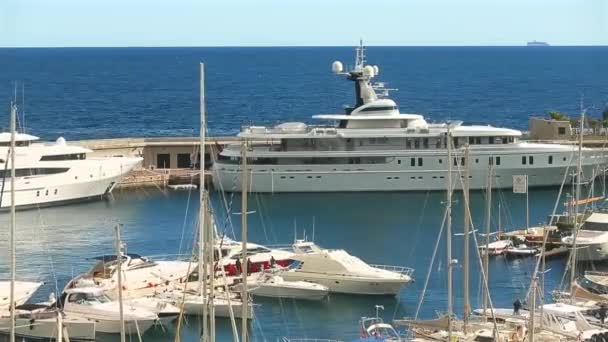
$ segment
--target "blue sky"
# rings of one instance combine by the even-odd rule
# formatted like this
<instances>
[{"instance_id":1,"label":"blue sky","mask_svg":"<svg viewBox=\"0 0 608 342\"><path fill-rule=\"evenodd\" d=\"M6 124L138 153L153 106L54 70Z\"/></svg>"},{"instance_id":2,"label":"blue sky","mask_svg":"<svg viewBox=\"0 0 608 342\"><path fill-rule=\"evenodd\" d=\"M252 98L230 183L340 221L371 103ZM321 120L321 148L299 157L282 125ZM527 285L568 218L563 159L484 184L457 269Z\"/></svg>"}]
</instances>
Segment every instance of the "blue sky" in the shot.
<instances>
[{"instance_id":1,"label":"blue sky","mask_svg":"<svg viewBox=\"0 0 608 342\"><path fill-rule=\"evenodd\" d=\"M361 37L370 45L521 45L530 40L543 40L555 45L608 45L608 0L330 0L68 0L0 0L0 46L219 46L352 45Z\"/></svg>"}]
</instances>

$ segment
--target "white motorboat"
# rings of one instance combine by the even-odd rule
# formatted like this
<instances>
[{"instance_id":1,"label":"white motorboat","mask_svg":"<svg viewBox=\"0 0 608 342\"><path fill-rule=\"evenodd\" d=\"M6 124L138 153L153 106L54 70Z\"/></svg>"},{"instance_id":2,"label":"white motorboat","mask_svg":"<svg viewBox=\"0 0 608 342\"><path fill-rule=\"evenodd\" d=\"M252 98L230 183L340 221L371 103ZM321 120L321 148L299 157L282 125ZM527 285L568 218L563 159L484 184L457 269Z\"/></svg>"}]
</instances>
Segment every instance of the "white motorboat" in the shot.
<instances>
[{"instance_id":1,"label":"white motorboat","mask_svg":"<svg viewBox=\"0 0 608 342\"><path fill-rule=\"evenodd\" d=\"M249 270L250 274L270 269L274 265L282 267L288 267L293 261L292 257L294 253L289 251L278 249L272 249L255 243L247 242L247 255L250 263ZM220 252L221 258L219 263L223 266L227 276L238 276L245 267L246 261L241 260L242 254L242 249L241 242L230 239L226 237L216 239L216 247ZM237 259L241 265L242 270L238 271Z\"/></svg>"},{"instance_id":2,"label":"white motorboat","mask_svg":"<svg viewBox=\"0 0 608 342\"><path fill-rule=\"evenodd\" d=\"M489 243L487 246L485 245L480 246L479 249L483 256L486 252L491 256L496 256L501 255L506 252L507 249L513 247L513 242L510 240L499 240Z\"/></svg>"},{"instance_id":3,"label":"white motorboat","mask_svg":"<svg viewBox=\"0 0 608 342\"><path fill-rule=\"evenodd\" d=\"M191 271L197 266L191 262L183 261L155 261L137 254L129 254L122 254L122 260L121 267L123 274L122 281L124 290L130 291L150 288L170 282L182 280L187 277L189 269ZM116 270L117 268L117 255L105 255L92 258L98 261L90 270L74 278L66 285L66 289L81 287L88 287L95 286L101 288L106 291L113 291L110 297L115 298L115 290L118 282Z\"/></svg>"},{"instance_id":4,"label":"white motorboat","mask_svg":"<svg viewBox=\"0 0 608 342\"><path fill-rule=\"evenodd\" d=\"M180 313L180 309L173 305L167 302L154 297L141 297L137 298L131 298L124 300L125 306L131 306L147 310L154 313L158 316L159 321L163 323L169 323L174 320L178 317Z\"/></svg>"},{"instance_id":5,"label":"white motorboat","mask_svg":"<svg viewBox=\"0 0 608 342\"><path fill-rule=\"evenodd\" d=\"M173 305L179 308L182 308L184 313L188 315L202 315L204 306L206 305L207 299L194 290L188 290L184 291L179 289L175 289L162 292L156 295L155 298ZM236 294L231 293L227 294L216 291L214 301L215 317L230 318L230 310L232 310L235 318L242 318L242 308L243 302L240 297ZM247 319L251 319L253 315L252 305L250 302Z\"/></svg>"},{"instance_id":6,"label":"white motorboat","mask_svg":"<svg viewBox=\"0 0 608 342\"><path fill-rule=\"evenodd\" d=\"M15 330L16 336L24 338L48 340L58 337L58 331L57 314L62 314L57 312L56 308L49 307L45 305L32 304L28 304L17 307L15 322ZM95 323L83 318L75 317L68 318L64 315L62 321L64 336L69 336L71 340L80 341L94 341L96 337ZM8 333L10 329L10 314L7 310L6 312L0 312L0 334Z\"/></svg>"},{"instance_id":7,"label":"white motorboat","mask_svg":"<svg viewBox=\"0 0 608 342\"><path fill-rule=\"evenodd\" d=\"M539 253L539 249L535 247L529 246L525 244L520 244L518 245L509 247L504 250L504 254L508 257L523 257L534 256Z\"/></svg>"},{"instance_id":8,"label":"white motorboat","mask_svg":"<svg viewBox=\"0 0 608 342\"><path fill-rule=\"evenodd\" d=\"M15 185L16 195L15 201L17 208L23 208L45 206L92 199L99 199L109 194L124 176L142 162L142 158L138 157L115 156L109 157L88 157L93 151L80 146L68 145L64 138L59 137L55 143L38 143L38 137L22 133L16 133ZM10 133L0 133L0 179L4 180L11 177L9 171L11 166L7 158L10 147ZM8 208L11 202L9 186L3 186L0 195L0 208Z\"/></svg>"},{"instance_id":9,"label":"white motorboat","mask_svg":"<svg viewBox=\"0 0 608 342\"><path fill-rule=\"evenodd\" d=\"M608 212L594 212L585 220L579 229L576 237L577 261L597 261L608 260ZM573 236L563 237L562 242L569 247L573 247L575 242Z\"/></svg>"},{"instance_id":10,"label":"white motorboat","mask_svg":"<svg viewBox=\"0 0 608 342\"><path fill-rule=\"evenodd\" d=\"M394 328L393 326L389 324L384 322L382 318L376 317L363 317L360 321L360 338L352 342L375 341L398 342L405 341L405 338L402 338Z\"/></svg>"},{"instance_id":11,"label":"white motorboat","mask_svg":"<svg viewBox=\"0 0 608 342\"><path fill-rule=\"evenodd\" d=\"M320 284L303 281L287 281L281 276L271 272L265 272L248 277L247 281L248 291L253 296L277 298L286 298L304 300L318 301L327 298L329 292L329 288ZM238 283L235 287L239 292L243 283Z\"/></svg>"},{"instance_id":12,"label":"white motorboat","mask_svg":"<svg viewBox=\"0 0 608 342\"><path fill-rule=\"evenodd\" d=\"M97 332L106 333L120 333L121 327L121 323L119 313L119 303L110 299L100 288L95 287L66 289L60 301L63 311L68 318L78 317L83 318L96 323L96 328ZM125 330L127 334L141 334L153 326L158 321L158 316L153 312L124 303L124 310Z\"/></svg>"},{"instance_id":13,"label":"white motorboat","mask_svg":"<svg viewBox=\"0 0 608 342\"><path fill-rule=\"evenodd\" d=\"M371 265L352 255L343 250L337 250L323 249L312 242L298 240L293 245L294 254L293 258L298 262L289 269L279 274L287 281L304 281L316 283L326 286L330 292L367 295L396 295L402 287L406 286L412 282L413 269L399 266Z\"/></svg>"},{"instance_id":14,"label":"white motorboat","mask_svg":"<svg viewBox=\"0 0 608 342\"><path fill-rule=\"evenodd\" d=\"M20 281L16 281L14 286L15 292L15 305L18 306L23 304L29 300L32 296L44 283L40 282ZM0 281L0 310L4 309L8 310L10 306L10 301L9 297L10 287L11 281Z\"/></svg>"},{"instance_id":15,"label":"white motorboat","mask_svg":"<svg viewBox=\"0 0 608 342\"><path fill-rule=\"evenodd\" d=\"M312 118L329 122L323 125L310 125L300 122L285 122L273 127L259 126L244 126L239 134L240 138L253 142L248 153L249 161L250 192L325 192L348 191L425 191L446 189L446 164L459 160L470 169L470 189L484 189L490 164L495 175L493 188L512 188L514 175L527 175L529 187L560 185L569 166L577 161L572 158L577 146L521 141L522 134L519 130L481 125L465 125L459 121L429 123L423 115L400 112L396 103L388 97L390 91L381 83L373 82L379 71L378 65L367 65L362 44L357 50L357 57L353 70L345 71L341 62L335 61L332 66L333 71L355 84L356 103L342 114L319 114ZM213 179L215 187L227 191L242 191L240 142L228 144L220 153L213 166ZM596 175L606 162L605 149L583 148L582 166L586 181ZM447 160L447 133L450 125L454 147L453 160ZM467 143L470 147L470 158L465 162L464 147ZM460 171L454 168L453 173L457 178ZM455 187L461 189L461 182L456 182Z\"/></svg>"}]
</instances>

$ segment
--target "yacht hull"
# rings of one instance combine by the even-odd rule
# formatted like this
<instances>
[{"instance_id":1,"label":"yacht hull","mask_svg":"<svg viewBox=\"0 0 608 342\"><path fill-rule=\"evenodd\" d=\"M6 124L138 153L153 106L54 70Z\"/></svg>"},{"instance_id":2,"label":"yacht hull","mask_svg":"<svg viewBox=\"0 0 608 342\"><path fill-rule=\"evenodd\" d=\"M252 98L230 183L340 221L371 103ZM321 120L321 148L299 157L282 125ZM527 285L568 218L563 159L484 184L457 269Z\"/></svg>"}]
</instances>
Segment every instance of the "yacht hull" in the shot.
<instances>
[{"instance_id":1,"label":"yacht hull","mask_svg":"<svg viewBox=\"0 0 608 342\"><path fill-rule=\"evenodd\" d=\"M291 271L280 274L284 279L290 281L304 281L316 283L324 286L328 288L330 293L336 293L362 295L396 295L404 287L410 283L408 281L400 280L394 280L374 278L352 277L344 277L339 275L335 275L303 272L293 272Z\"/></svg>"},{"instance_id":2,"label":"yacht hull","mask_svg":"<svg viewBox=\"0 0 608 342\"><path fill-rule=\"evenodd\" d=\"M251 295L256 296L274 298L285 298L303 300L320 301L327 297L329 292L328 290L322 290L298 288L283 286L275 286L264 284L258 285L256 284L248 287L250 287L249 291Z\"/></svg>"},{"instance_id":3,"label":"yacht hull","mask_svg":"<svg viewBox=\"0 0 608 342\"><path fill-rule=\"evenodd\" d=\"M18 209L29 209L92 200L99 200L110 194L115 187L127 173L131 171L141 160L141 158L116 158L121 160L115 161L114 165L105 165L101 162L85 167L73 167L65 173L47 176L31 177L22 177L15 180L15 204ZM9 210L11 203L10 181L5 178L4 191L0 193L0 210Z\"/></svg>"},{"instance_id":4,"label":"yacht hull","mask_svg":"<svg viewBox=\"0 0 608 342\"><path fill-rule=\"evenodd\" d=\"M608 242L602 242L604 243L577 245L577 261L590 262L601 261L608 260Z\"/></svg>"},{"instance_id":5,"label":"yacht hull","mask_svg":"<svg viewBox=\"0 0 608 342\"><path fill-rule=\"evenodd\" d=\"M252 192L272 193L279 192L307 192L392 191L446 191L446 167L423 169L415 167L405 167L401 164L390 163L379 165L251 165L250 184ZM513 188L513 175L528 175L529 187L543 187L558 186L562 184L567 165L551 166L540 166L532 168L512 167L501 165L494 168L495 174L493 188ZM241 192L241 172L238 165L215 162L213 176L214 187L224 191ZM470 175L470 189L475 190L485 189L486 185L488 166L471 166ZM603 172L603 158L585 159L586 164L583 168L585 177L590 178ZM455 170L453 174L454 179L460 178L459 171ZM455 189L461 189L461 182L455 181ZM503 161L508 159L503 155ZM480 159L485 157L473 158L470 159ZM409 160L409 156L402 159ZM567 178L566 183L572 181ZM439 159L435 156L434 161Z\"/></svg>"},{"instance_id":6,"label":"yacht hull","mask_svg":"<svg viewBox=\"0 0 608 342\"><path fill-rule=\"evenodd\" d=\"M57 323L56 318L30 319L29 318L16 318L16 336L32 339L50 340L57 337ZM64 330L72 341L95 341L95 323L80 319L76 320L63 320ZM10 326L10 318L0 318L0 333L4 334L9 332Z\"/></svg>"}]
</instances>

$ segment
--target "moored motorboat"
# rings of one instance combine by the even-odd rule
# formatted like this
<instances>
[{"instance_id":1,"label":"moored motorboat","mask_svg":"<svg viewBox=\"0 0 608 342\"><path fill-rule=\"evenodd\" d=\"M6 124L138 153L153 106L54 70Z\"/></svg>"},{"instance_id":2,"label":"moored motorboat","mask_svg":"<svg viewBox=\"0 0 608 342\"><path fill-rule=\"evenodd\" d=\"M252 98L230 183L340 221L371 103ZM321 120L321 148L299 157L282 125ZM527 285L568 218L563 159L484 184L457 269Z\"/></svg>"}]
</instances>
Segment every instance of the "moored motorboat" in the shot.
<instances>
[{"instance_id":1,"label":"moored motorboat","mask_svg":"<svg viewBox=\"0 0 608 342\"><path fill-rule=\"evenodd\" d=\"M269 272L264 272L249 277L247 281L249 293L254 296L277 298L286 298L317 301L327 298L329 291L328 287L319 284L303 281L288 281L279 275ZM243 283L239 283L235 285L235 289L239 291Z\"/></svg>"},{"instance_id":2,"label":"moored motorboat","mask_svg":"<svg viewBox=\"0 0 608 342\"><path fill-rule=\"evenodd\" d=\"M292 245L295 253L293 257L297 262L287 270L281 272L280 274L285 280L294 281L308 281L326 286L330 292L366 295L396 295L401 289L412 282L413 269L400 266L372 265L367 263L343 250L338 249L334 250L321 248L312 242L302 240L298 240Z\"/></svg>"},{"instance_id":3,"label":"moored motorboat","mask_svg":"<svg viewBox=\"0 0 608 342\"><path fill-rule=\"evenodd\" d=\"M44 283L40 282L22 281L15 281L14 289L15 293L14 301L16 306L22 305L30 299L33 295ZM8 309L10 305L9 294L11 281L0 281L0 310L4 309Z\"/></svg>"},{"instance_id":4,"label":"moored motorboat","mask_svg":"<svg viewBox=\"0 0 608 342\"><path fill-rule=\"evenodd\" d=\"M480 252L481 252L483 256L487 251L488 255L492 256L496 256L501 255L509 248L513 247L513 242L510 240L498 240L492 242L487 245L483 245L479 247Z\"/></svg>"},{"instance_id":5,"label":"moored motorboat","mask_svg":"<svg viewBox=\"0 0 608 342\"><path fill-rule=\"evenodd\" d=\"M535 247L529 246L525 244L519 244L519 245L508 247L504 252L507 257L522 257L535 256L539 251L539 249Z\"/></svg>"}]
</instances>

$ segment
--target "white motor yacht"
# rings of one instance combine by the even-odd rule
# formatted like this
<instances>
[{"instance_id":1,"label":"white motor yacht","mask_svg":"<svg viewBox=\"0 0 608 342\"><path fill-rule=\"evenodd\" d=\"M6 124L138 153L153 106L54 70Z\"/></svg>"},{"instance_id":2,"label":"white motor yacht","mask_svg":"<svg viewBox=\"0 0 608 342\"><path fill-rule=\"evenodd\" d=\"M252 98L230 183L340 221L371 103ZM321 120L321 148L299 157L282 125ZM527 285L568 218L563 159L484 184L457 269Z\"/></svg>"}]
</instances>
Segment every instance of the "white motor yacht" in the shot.
<instances>
[{"instance_id":1,"label":"white motor yacht","mask_svg":"<svg viewBox=\"0 0 608 342\"><path fill-rule=\"evenodd\" d=\"M327 298L329 292L329 288L320 284L303 281L286 281L283 277L272 272L264 272L248 277L247 282L248 292L253 296L277 298L286 298L304 300L318 301ZM242 287L242 283L238 283L235 287L239 292Z\"/></svg>"},{"instance_id":2,"label":"white motor yacht","mask_svg":"<svg viewBox=\"0 0 608 342\"><path fill-rule=\"evenodd\" d=\"M70 336L70 340L81 341L94 341L96 337L95 323L83 318L77 317L66 317L55 308L46 305L30 304L17 307L15 322L15 334L19 337L31 339L48 340L58 337L58 330L57 315L62 314L62 318L63 336ZM0 311L0 334L7 334L10 330L10 311Z\"/></svg>"},{"instance_id":3,"label":"white motor yacht","mask_svg":"<svg viewBox=\"0 0 608 342\"><path fill-rule=\"evenodd\" d=\"M16 133L15 172L16 176L15 183L16 196L15 200L17 208L29 208L67 203L92 199L99 199L109 194L124 176L142 162L142 158L136 157L115 156L111 157L91 157L87 156L93 151L80 146L68 145L64 138L59 137L55 143L38 143L38 137L23 133ZM0 133L0 179L5 183L10 177L10 161L9 154L11 133ZM0 208L7 209L11 202L9 185L5 184L0 193Z\"/></svg>"},{"instance_id":4,"label":"white motor yacht","mask_svg":"<svg viewBox=\"0 0 608 342\"><path fill-rule=\"evenodd\" d=\"M362 44L357 50L354 68L349 71L343 70L343 64L337 60L332 66L333 71L354 83L356 103L341 114L319 114L312 118L330 122L323 125L310 125L300 122L286 122L273 127L259 126L245 126L239 134L240 138L251 141L251 148L248 152L248 172L250 179L250 192L325 192L348 191L414 191L445 190L447 164L466 165L471 175L470 189L485 189L488 169L492 166L494 188L512 188L514 175L527 175L529 187L561 185L568 166L574 165L578 159L577 146L523 141L519 130L481 125L465 125L459 121L431 123L422 115L401 112L395 102L388 97L389 91L382 82L373 82L379 73L378 65L368 65ZM213 166L214 186L225 191L241 192L241 142L228 144L220 153ZM606 163L606 149L583 148L582 166L585 180L593 178ZM448 160L447 153L448 129L450 125L454 149L453 160ZM465 160L465 144L470 146L469 159ZM453 171L457 178L460 171L455 167ZM455 186L461 188L460 181Z\"/></svg>"},{"instance_id":5,"label":"white motor yacht","mask_svg":"<svg viewBox=\"0 0 608 342\"><path fill-rule=\"evenodd\" d=\"M160 300L171 304L179 308L183 308L184 313L188 315L202 315L203 309L207 304L207 300L194 289L180 290L182 289L174 289L158 293L155 297ZM230 318L230 310L232 310L235 318L242 318L242 310L243 302L238 294L221 292L216 291L214 301L215 313L215 317ZM250 302L247 319L251 319L253 314L253 307Z\"/></svg>"},{"instance_id":6,"label":"white motor yacht","mask_svg":"<svg viewBox=\"0 0 608 342\"><path fill-rule=\"evenodd\" d=\"M294 254L293 252L279 249L272 249L255 243L247 242L247 257L250 263L249 273L255 273L270 269L273 266L288 267L293 261L292 257ZM237 265L237 259L240 263L243 272L246 261L241 260L242 254L242 246L240 242L224 237L216 241L216 248L220 251L221 255L220 264L223 266L227 276L235 276L240 275Z\"/></svg>"},{"instance_id":7,"label":"white motor yacht","mask_svg":"<svg viewBox=\"0 0 608 342\"><path fill-rule=\"evenodd\" d=\"M371 265L352 255L343 250L322 249L312 242L297 240L293 245L294 254L293 258L297 261L290 269L279 273L287 281L304 281L316 283L326 286L330 292L367 295L396 295L402 287L406 286L412 282L413 269L399 266Z\"/></svg>"},{"instance_id":8,"label":"white motor yacht","mask_svg":"<svg viewBox=\"0 0 608 342\"><path fill-rule=\"evenodd\" d=\"M122 260L121 267L123 275L122 279L123 289L129 291L151 288L170 282L182 280L187 277L188 272L196 268L196 264L185 261L155 261L149 258L136 254L127 253L122 255ZM118 279L116 271L117 267L117 259L116 255L105 255L92 258L98 262L88 271L74 278L66 285L66 289L81 287L88 287L95 286L109 292L112 298L115 298L115 290L118 283Z\"/></svg>"},{"instance_id":9,"label":"white motor yacht","mask_svg":"<svg viewBox=\"0 0 608 342\"><path fill-rule=\"evenodd\" d=\"M62 296L61 300L61 304L63 311L68 318L76 317L83 318L96 323L96 328L97 332L106 333L120 333L121 327L121 323L119 313L119 303L110 299L100 288L94 287L84 288L79 288L67 289ZM158 316L153 312L125 303L123 305L124 310L125 330L127 334L141 334L153 326L158 321Z\"/></svg>"},{"instance_id":10,"label":"white motor yacht","mask_svg":"<svg viewBox=\"0 0 608 342\"><path fill-rule=\"evenodd\" d=\"M15 306L21 305L28 301L33 295L43 284L42 282L16 281L14 287L15 291L14 296ZM11 281L0 281L0 310L4 309L8 310L10 306L10 287Z\"/></svg>"},{"instance_id":11,"label":"white motor yacht","mask_svg":"<svg viewBox=\"0 0 608 342\"><path fill-rule=\"evenodd\" d=\"M594 212L585 220L579 230L576 238L576 242L574 240L574 236L569 236L562 239L562 242L571 248L576 243L577 253L577 261L597 261L608 260L608 213L604 212Z\"/></svg>"}]
</instances>

